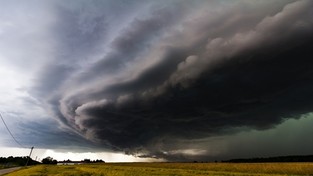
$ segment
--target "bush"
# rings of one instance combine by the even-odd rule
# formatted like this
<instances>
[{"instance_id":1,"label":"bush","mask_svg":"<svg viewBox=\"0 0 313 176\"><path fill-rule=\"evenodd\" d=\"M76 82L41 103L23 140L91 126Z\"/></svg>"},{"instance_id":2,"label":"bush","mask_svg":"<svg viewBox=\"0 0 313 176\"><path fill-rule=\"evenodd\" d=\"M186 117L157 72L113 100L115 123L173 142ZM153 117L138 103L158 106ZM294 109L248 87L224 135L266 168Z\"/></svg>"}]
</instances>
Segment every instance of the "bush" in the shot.
<instances>
[{"instance_id":1,"label":"bush","mask_svg":"<svg viewBox=\"0 0 313 176\"><path fill-rule=\"evenodd\" d=\"M45 157L47 158L42 159L42 163L45 164L57 164L57 160L55 160L51 157L47 156L49 157Z\"/></svg>"}]
</instances>

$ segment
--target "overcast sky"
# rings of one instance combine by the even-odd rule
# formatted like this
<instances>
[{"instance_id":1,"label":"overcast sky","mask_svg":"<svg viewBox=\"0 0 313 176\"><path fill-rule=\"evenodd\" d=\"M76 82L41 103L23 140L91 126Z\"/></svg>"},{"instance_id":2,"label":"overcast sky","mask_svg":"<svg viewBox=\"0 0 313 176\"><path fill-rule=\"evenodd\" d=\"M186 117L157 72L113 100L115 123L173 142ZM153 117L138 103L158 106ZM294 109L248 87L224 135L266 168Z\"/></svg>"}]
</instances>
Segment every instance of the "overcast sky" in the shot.
<instances>
[{"instance_id":1,"label":"overcast sky","mask_svg":"<svg viewBox=\"0 0 313 176\"><path fill-rule=\"evenodd\" d=\"M170 161L213 160L247 157L261 157L283 155L297 155L312 154L313 143L311 139L313 120L313 62L312 58L313 36L313 0L282 0L268 1L246 0L196 0L139 0L135 1L121 0L68 0L31 0L27 1L11 0L0 2L0 111L9 128L22 146L16 143L5 129L4 125L0 125L0 155L27 155L28 151L21 148L34 146L39 157L51 156L57 159L79 159L75 156L95 158L99 157L108 161L144 161L153 158Z\"/></svg>"}]
</instances>

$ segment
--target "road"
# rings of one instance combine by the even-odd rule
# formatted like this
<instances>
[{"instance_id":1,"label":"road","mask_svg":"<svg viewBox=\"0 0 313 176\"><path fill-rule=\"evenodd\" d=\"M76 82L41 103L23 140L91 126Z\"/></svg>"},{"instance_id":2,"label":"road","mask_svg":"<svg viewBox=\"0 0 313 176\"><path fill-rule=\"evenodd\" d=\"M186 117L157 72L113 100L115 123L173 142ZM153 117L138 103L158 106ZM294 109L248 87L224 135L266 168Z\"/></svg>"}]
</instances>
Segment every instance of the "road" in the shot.
<instances>
[{"instance_id":1,"label":"road","mask_svg":"<svg viewBox=\"0 0 313 176\"><path fill-rule=\"evenodd\" d=\"M12 167L14 168L2 169L0 171L0 175L1 175L12 172L21 168L22 167Z\"/></svg>"}]
</instances>

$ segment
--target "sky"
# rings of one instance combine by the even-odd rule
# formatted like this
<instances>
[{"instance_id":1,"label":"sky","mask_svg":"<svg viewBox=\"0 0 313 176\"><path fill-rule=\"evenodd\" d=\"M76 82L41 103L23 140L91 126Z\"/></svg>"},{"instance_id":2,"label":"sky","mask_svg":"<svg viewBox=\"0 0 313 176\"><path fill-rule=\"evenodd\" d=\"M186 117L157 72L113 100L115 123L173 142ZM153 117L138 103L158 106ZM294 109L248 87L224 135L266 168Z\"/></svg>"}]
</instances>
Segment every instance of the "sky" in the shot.
<instances>
[{"instance_id":1,"label":"sky","mask_svg":"<svg viewBox=\"0 0 313 176\"><path fill-rule=\"evenodd\" d=\"M3 124L0 124L0 156L28 156L31 146L35 147L33 157L38 159L50 156L58 160L102 159L110 162L155 161L209 161L241 158L312 154L313 142L311 137L313 121L313 73L312 69L313 25L313 0L281 0L269 1L247 0L157 0L67 0L31 0L27 1L13 0L2 0L0 7L0 113L19 144L14 141Z\"/></svg>"}]
</instances>

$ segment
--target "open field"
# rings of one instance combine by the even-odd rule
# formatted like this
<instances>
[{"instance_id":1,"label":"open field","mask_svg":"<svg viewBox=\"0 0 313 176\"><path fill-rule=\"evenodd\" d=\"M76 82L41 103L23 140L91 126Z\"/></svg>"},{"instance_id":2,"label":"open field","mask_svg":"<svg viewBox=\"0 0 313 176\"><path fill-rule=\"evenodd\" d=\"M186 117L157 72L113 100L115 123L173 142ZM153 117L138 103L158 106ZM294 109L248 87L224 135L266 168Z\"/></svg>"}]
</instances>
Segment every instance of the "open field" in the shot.
<instances>
[{"instance_id":1,"label":"open field","mask_svg":"<svg viewBox=\"0 0 313 176\"><path fill-rule=\"evenodd\" d=\"M239 175L266 176L273 175L277 176L284 175L306 175L313 176L313 163L248 163L250 164L244 163L113 163L108 163L104 164L91 164L67 166L45 165L39 165L22 169L6 175L9 176L60 176L138 176L172 176L213 175L221 175L226 176L230 175L234 176Z\"/></svg>"}]
</instances>

